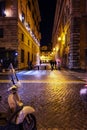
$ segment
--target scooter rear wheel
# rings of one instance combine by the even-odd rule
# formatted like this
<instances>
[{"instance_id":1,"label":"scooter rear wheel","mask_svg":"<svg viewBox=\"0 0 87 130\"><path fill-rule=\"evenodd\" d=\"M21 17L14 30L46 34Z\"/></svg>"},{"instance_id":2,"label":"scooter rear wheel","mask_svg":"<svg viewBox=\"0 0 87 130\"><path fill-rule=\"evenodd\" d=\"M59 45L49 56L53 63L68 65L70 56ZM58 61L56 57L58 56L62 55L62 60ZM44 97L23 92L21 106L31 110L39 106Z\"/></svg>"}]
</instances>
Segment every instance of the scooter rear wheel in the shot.
<instances>
[{"instance_id":1,"label":"scooter rear wheel","mask_svg":"<svg viewBox=\"0 0 87 130\"><path fill-rule=\"evenodd\" d=\"M28 114L24 120L23 123L23 130L37 130L36 125L36 119L34 115L32 114Z\"/></svg>"}]
</instances>

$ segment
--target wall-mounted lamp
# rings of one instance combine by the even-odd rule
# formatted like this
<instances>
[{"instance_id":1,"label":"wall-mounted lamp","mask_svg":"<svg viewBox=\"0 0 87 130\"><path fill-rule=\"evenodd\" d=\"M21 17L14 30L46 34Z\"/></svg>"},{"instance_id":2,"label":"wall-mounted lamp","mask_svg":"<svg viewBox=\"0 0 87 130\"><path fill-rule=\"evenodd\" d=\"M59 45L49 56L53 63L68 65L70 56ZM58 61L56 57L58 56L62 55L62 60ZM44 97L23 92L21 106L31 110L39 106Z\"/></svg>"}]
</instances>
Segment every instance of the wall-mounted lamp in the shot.
<instances>
[{"instance_id":1,"label":"wall-mounted lamp","mask_svg":"<svg viewBox=\"0 0 87 130\"><path fill-rule=\"evenodd\" d=\"M65 35L64 34L60 37L58 37L58 41L61 41L64 45L65 41Z\"/></svg>"},{"instance_id":2,"label":"wall-mounted lamp","mask_svg":"<svg viewBox=\"0 0 87 130\"><path fill-rule=\"evenodd\" d=\"M62 40L61 37L58 37L58 41L61 41Z\"/></svg>"},{"instance_id":3,"label":"wall-mounted lamp","mask_svg":"<svg viewBox=\"0 0 87 130\"><path fill-rule=\"evenodd\" d=\"M54 51L57 49L53 48L53 52Z\"/></svg>"}]
</instances>

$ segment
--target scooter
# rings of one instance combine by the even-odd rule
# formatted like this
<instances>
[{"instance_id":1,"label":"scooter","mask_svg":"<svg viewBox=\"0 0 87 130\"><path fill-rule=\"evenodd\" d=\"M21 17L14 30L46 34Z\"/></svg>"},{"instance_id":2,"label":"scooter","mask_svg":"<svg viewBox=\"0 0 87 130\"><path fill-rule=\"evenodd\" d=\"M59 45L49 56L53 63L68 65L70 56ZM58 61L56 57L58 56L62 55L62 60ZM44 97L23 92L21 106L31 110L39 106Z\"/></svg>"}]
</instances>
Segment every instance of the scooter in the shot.
<instances>
[{"instance_id":1,"label":"scooter","mask_svg":"<svg viewBox=\"0 0 87 130\"><path fill-rule=\"evenodd\" d=\"M10 110L11 115L8 119L8 114L6 113L2 114L1 112L0 115L0 130L37 130L36 125L36 119L33 113L35 112L35 109L30 106L24 106L22 101L21 101L20 97L18 93L19 82L17 85L17 82L16 84L13 77L12 75L11 80L13 84L8 90L9 92L10 90L10 94L8 96L9 112ZM17 76L15 72L14 76L15 74L15 79L16 79L18 83L19 81ZM2 98L0 95L0 100L2 100Z\"/></svg>"}]
</instances>

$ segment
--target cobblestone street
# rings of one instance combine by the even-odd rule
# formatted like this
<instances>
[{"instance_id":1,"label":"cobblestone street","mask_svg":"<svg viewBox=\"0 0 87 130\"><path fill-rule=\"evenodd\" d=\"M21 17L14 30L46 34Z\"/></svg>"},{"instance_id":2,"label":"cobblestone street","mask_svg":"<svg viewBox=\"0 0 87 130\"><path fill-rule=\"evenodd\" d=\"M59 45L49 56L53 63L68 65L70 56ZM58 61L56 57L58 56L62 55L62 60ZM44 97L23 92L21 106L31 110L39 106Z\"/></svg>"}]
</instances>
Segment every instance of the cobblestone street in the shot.
<instances>
[{"instance_id":1,"label":"cobblestone street","mask_svg":"<svg viewBox=\"0 0 87 130\"><path fill-rule=\"evenodd\" d=\"M22 84L21 88L19 89L19 93L25 105L30 105L34 107L36 111L35 114L35 115L37 119L37 124L38 130L47 130L45 129L53 130L51 129L58 130L87 130L87 112L85 108L85 104L82 100L80 96L80 89L84 87L85 81L81 79L75 75L67 71L61 70L63 71L59 71L53 70L55 71L45 70L39 70L32 71L34 70L30 71L22 71L17 73L18 77L20 80ZM1 104L0 105L0 111L6 111L8 106L7 102L7 98L8 94L7 89L11 86L9 78L6 76L0 76L0 80L1 78L2 77L6 77L1 80L0 81L0 95L3 96L3 100Z\"/></svg>"}]
</instances>

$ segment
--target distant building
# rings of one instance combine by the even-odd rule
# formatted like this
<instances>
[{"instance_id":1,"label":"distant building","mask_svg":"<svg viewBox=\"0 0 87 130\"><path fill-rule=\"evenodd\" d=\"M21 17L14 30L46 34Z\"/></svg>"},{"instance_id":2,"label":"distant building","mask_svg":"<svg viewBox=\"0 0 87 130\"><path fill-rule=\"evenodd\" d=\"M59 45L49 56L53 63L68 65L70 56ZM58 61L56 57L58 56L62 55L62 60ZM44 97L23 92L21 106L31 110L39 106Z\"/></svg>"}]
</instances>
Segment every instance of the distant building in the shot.
<instances>
[{"instance_id":1,"label":"distant building","mask_svg":"<svg viewBox=\"0 0 87 130\"><path fill-rule=\"evenodd\" d=\"M40 59L41 63L45 63L50 62L51 59L52 61L52 57L51 50L50 46L43 45L42 47L41 45L40 52Z\"/></svg>"},{"instance_id":2,"label":"distant building","mask_svg":"<svg viewBox=\"0 0 87 130\"><path fill-rule=\"evenodd\" d=\"M55 53L55 57L56 59L60 58L62 61L62 66L71 69L86 69L87 65L87 0L57 0L55 16L53 29L52 36L53 50L54 48L56 49Z\"/></svg>"},{"instance_id":3,"label":"distant building","mask_svg":"<svg viewBox=\"0 0 87 130\"><path fill-rule=\"evenodd\" d=\"M52 60L52 56L50 51L42 51L40 55L40 59L41 63L48 63Z\"/></svg>"},{"instance_id":4,"label":"distant building","mask_svg":"<svg viewBox=\"0 0 87 130\"><path fill-rule=\"evenodd\" d=\"M21 69L29 67L28 66L28 64L31 60L33 64L37 64L39 62L40 56L40 40L41 38L40 29L39 27L41 19L39 9L38 0L0 0L0 61L4 62L3 63L3 65L6 69L8 67L10 62L12 62L15 68Z\"/></svg>"},{"instance_id":5,"label":"distant building","mask_svg":"<svg viewBox=\"0 0 87 130\"><path fill-rule=\"evenodd\" d=\"M48 50L46 45L42 46L41 47L41 51L47 51Z\"/></svg>"}]
</instances>

